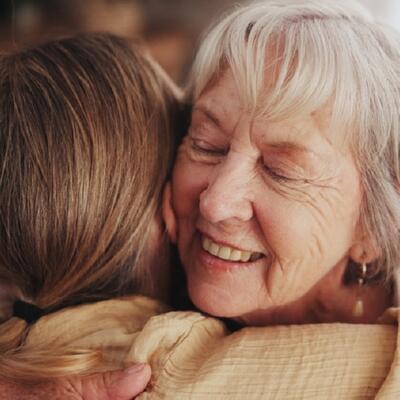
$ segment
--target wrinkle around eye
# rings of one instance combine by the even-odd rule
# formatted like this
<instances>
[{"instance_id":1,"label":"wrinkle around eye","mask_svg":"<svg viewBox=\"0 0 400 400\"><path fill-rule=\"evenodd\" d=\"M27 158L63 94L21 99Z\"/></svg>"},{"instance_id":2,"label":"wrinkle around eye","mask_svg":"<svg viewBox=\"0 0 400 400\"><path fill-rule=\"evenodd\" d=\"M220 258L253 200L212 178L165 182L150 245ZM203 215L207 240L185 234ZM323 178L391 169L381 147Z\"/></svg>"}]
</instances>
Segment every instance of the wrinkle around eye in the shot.
<instances>
[{"instance_id":1,"label":"wrinkle around eye","mask_svg":"<svg viewBox=\"0 0 400 400\"><path fill-rule=\"evenodd\" d=\"M260 160L264 170L273 178L284 181L290 182L303 183L308 183L311 179L307 176L311 174L307 170L296 163L290 161L282 160L278 158L272 157L271 160L268 156L267 158L264 157Z\"/></svg>"},{"instance_id":2,"label":"wrinkle around eye","mask_svg":"<svg viewBox=\"0 0 400 400\"><path fill-rule=\"evenodd\" d=\"M269 183L271 182L271 186L278 192L287 189L288 192L292 192L302 193L306 195L312 190L328 190L335 187L334 181L336 177L336 174L330 174L325 171L319 171L318 174L312 174L305 171L301 168L293 172L293 177L288 173L284 172L280 173L280 169L278 167L276 173L274 167L267 166L263 160L261 163L262 169L263 179ZM276 180L274 180L274 175L278 175Z\"/></svg>"},{"instance_id":3,"label":"wrinkle around eye","mask_svg":"<svg viewBox=\"0 0 400 400\"><path fill-rule=\"evenodd\" d=\"M284 198L291 201L298 203L303 203L307 202L309 198L311 198L316 195L316 191L319 188L315 186L310 181L306 180L294 182L295 181L284 181L280 182L274 181L272 177L266 176L267 173L261 172L263 178L261 178L271 191Z\"/></svg>"},{"instance_id":4,"label":"wrinkle around eye","mask_svg":"<svg viewBox=\"0 0 400 400\"><path fill-rule=\"evenodd\" d=\"M201 162L212 165L220 162L222 158L226 156L228 152L228 149L214 145L206 140L199 138L191 137L189 134L187 146L188 152L190 159L196 162Z\"/></svg>"},{"instance_id":5,"label":"wrinkle around eye","mask_svg":"<svg viewBox=\"0 0 400 400\"><path fill-rule=\"evenodd\" d=\"M292 191L299 191L303 192L303 191L312 184L308 179L304 178L290 177L285 175L285 173L265 165L266 164L262 164L259 168L261 174L265 183L275 191L279 193L283 190Z\"/></svg>"}]
</instances>

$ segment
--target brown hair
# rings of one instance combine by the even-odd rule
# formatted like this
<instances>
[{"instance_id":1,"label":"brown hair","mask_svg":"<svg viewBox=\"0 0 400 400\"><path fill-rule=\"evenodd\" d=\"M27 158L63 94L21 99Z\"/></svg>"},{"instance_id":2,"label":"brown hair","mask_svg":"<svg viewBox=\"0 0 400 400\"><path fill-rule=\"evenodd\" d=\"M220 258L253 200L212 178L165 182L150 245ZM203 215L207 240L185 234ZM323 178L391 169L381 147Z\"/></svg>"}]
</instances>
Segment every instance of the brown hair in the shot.
<instances>
[{"instance_id":1,"label":"brown hair","mask_svg":"<svg viewBox=\"0 0 400 400\"><path fill-rule=\"evenodd\" d=\"M149 226L159 209L161 192L172 164L175 147L171 117L179 107L173 90L146 57L122 39L108 34L83 34L75 37L58 40L0 58L0 278L18 288L21 296L48 312L72 305L140 291L140 280L144 273L145 251L149 233ZM63 349L46 358L39 349L37 355L24 353L23 342L29 328L23 320L11 318L0 326L0 375L7 378L24 379L57 376L72 372L83 372L98 359L90 352L67 354Z\"/></svg>"}]
</instances>

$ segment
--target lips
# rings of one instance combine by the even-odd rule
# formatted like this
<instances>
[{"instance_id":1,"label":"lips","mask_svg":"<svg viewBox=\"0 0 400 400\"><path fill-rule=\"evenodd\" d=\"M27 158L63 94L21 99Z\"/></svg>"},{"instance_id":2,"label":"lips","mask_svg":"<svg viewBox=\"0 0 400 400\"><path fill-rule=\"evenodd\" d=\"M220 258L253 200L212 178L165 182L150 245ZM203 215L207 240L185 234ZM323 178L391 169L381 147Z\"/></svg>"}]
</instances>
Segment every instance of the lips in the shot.
<instances>
[{"instance_id":1,"label":"lips","mask_svg":"<svg viewBox=\"0 0 400 400\"><path fill-rule=\"evenodd\" d=\"M216 257L225 261L240 262L252 262L256 261L264 256L262 253L236 249L225 245L221 245L215 242L206 236L202 236L202 248L208 253Z\"/></svg>"}]
</instances>

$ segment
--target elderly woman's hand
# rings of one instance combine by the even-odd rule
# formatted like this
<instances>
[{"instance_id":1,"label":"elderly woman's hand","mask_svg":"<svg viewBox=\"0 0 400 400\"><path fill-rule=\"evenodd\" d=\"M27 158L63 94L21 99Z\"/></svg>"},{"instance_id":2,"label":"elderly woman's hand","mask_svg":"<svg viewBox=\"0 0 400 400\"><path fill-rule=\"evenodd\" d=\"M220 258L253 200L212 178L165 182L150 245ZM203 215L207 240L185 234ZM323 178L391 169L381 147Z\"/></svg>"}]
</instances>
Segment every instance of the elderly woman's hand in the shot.
<instances>
[{"instance_id":1,"label":"elderly woman's hand","mask_svg":"<svg viewBox=\"0 0 400 400\"><path fill-rule=\"evenodd\" d=\"M87 377L79 377L65 378L54 381L36 385L28 385L24 386L4 381L0 381L0 391L7 400L97 400L131 400L141 393L146 387L150 379L151 374L151 370L149 366L144 364L140 364L124 370L91 375Z\"/></svg>"}]
</instances>

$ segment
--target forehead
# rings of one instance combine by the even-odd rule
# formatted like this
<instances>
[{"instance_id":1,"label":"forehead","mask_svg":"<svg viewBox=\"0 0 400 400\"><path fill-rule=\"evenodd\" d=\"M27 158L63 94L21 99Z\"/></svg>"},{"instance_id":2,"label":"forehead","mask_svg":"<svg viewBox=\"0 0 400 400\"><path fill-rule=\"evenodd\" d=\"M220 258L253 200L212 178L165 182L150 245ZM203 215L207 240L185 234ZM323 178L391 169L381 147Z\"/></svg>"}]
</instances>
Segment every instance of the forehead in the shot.
<instances>
[{"instance_id":1,"label":"forehead","mask_svg":"<svg viewBox=\"0 0 400 400\"><path fill-rule=\"evenodd\" d=\"M194 106L194 117L204 118L208 119L222 131L228 135L232 134L240 120L247 119L251 125L253 133L264 141L280 143L281 142L299 144L312 141L312 137L316 135L341 151L349 149L346 142L347 135L343 134L345 129L335 128L331 125L332 105L328 102L312 112L301 113L281 119L271 119L267 116L256 112L248 106L237 81L231 70L227 69L221 74L219 78L210 83L201 94Z\"/></svg>"}]
</instances>

